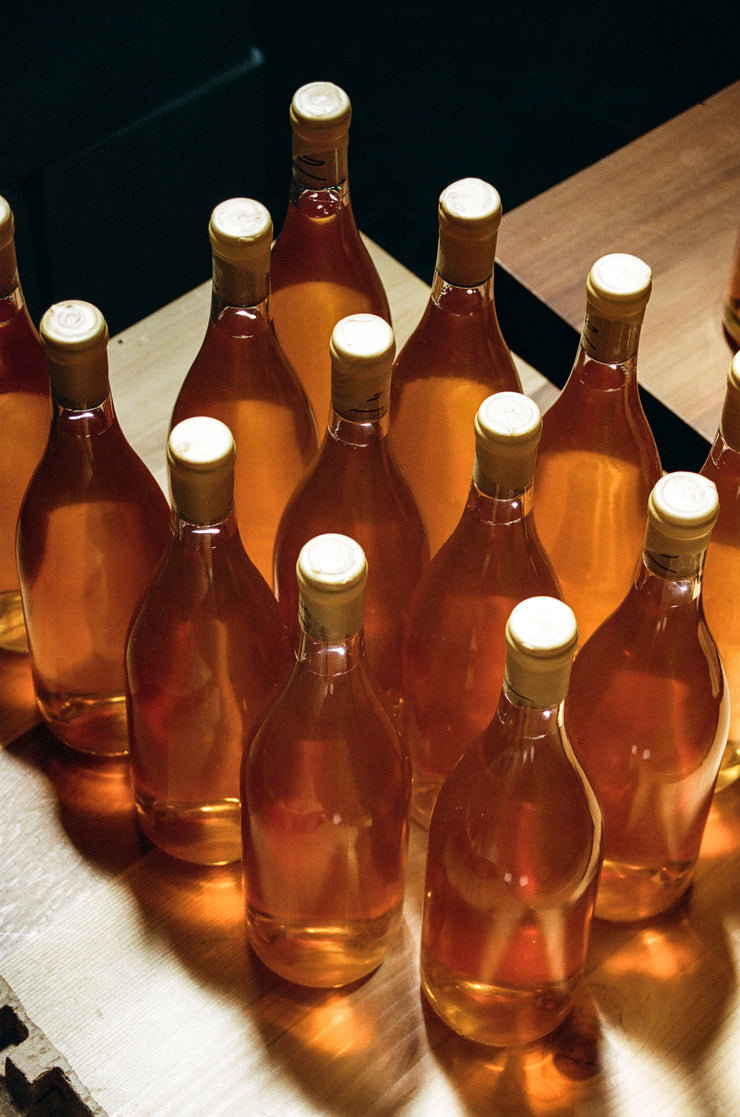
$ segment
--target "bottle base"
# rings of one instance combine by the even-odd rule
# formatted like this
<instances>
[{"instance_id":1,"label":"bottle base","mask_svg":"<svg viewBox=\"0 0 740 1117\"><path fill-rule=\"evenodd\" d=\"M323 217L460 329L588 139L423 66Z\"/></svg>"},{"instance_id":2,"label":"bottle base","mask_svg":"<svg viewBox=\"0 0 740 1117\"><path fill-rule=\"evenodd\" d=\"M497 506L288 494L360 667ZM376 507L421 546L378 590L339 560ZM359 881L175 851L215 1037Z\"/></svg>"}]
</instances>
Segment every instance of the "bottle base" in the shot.
<instances>
[{"instance_id":1,"label":"bottle base","mask_svg":"<svg viewBox=\"0 0 740 1117\"><path fill-rule=\"evenodd\" d=\"M28 654L27 634L20 592L19 590L8 590L0 594L0 649L19 654Z\"/></svg>"},{"instance_id":2,"label":"bottle base","mask_svg":"<svg viewBox=\"0 0 740 1117\"><path fill-rule=\"evenodd\" d=\"M715 792L719 792L736 781L740 775L740 739L729 739L725 748L715 786Z\"/></svg>"},{"instance_id":3,"label":"bottle base","mask_svg":"<svg viewBox=\"0 0 740 1117\"><path fill-rule=\"evenodd\" d=\"M216 802L203 803L160 801L137 794L136 799L137 816L141 829L156 846L177 859L197 864L213 866L229 864L241 859L241 815L239 799L227 799Z\"/></svg>"},{"instance_id":4,"label":"bottle base","mask_svg":"<svg viewBox=\"0 0 740 1117\"><path fill-rule=\"evenodd\" d=\"M562 981L531 986L514 987L476 982L465 978L436 961L426 950L422 949L420 971L422 989L434 1012L455 1032L482 1045L497 1047L521 1046L541 1039L556 1029L568 1017L573 1005L572 996L580 981L580 972Z\"/></svg>"},{"instance_id":5,"label":"bottle base","mask_svg":"<svg viewBox=\"0 0 740 1117\"><path fill-rule=\"evenodd\" d=\"M599 919L610 922L640 922L666 913L679 903L689 888L692 879L695 860L669 863L658 866L604 859L597 893L594 915Z\"/></svg>"},{"instance_id":6,"label":"bottle base","mask_svg":"<svg viewBox=\"0 0 740 1117\"><path fill-rule=\"evenodd\" d=\"M387 914L371 919L361 919L332 924L281 920L247 904L247 924L249 940L255 952L265 965L279 976L294 983L315 988L337 988L365 978L382 963L398 933L401 920L400 904Z\"/></svg>"},{"instance_id":7,"label":"bottle base","mask_svg":"<svg viewBox=\"0 0 740 1117\"><path fill-rule=\"evenodd\" d=\"M46 693L36 688L37 705L44 721L52 733L65 744L78 751L97 756L119 756L128 754L129 746L125 696L92 697L77 693L59 694Z\"/></svg>"}]
</instances>

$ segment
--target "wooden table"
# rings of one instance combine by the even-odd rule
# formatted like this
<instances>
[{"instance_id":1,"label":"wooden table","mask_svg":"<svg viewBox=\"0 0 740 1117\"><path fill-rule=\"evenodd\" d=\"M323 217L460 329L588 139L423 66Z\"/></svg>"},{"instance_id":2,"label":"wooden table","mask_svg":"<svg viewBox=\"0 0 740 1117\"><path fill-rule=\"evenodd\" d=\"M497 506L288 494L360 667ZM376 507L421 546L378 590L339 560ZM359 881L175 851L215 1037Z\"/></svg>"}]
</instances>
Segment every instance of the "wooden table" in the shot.
<instances>
[{"instance_id":1,"label":"wooden table","mask_svg":"<svg viewBox=\"0 0 740 1117\"><path fill-rule=\"evenodd\" d=\"M585 982L574 1014L551 1039L524 1050L498 1051L478 1048L453 1035L426 1009L418 985L418 950L426 835L412 826L404 928L391 954L374 976L345 991L325 993L294 988L266 972L245 946L239 873L235 868L206 870L180 865L150 846L137 831L126 764L72 756L35 722L25 661L6 656L0 660L0 887L0 974L109 1117L195 1117L242 1114L434 1115L439 1114L663 1115L734 1114L740 1112L740 996L740 785L715 798L691 897L678 911L648 928L594 926ZM161 481L165 480L164 435L176 392L202 337L208 310L207 283L111 341L112 386L124 431ZM500 241L502 259L532 266L538 293L553 302L573 287L571 314L577 321L586 271L604 248L642 248L615 235L583 249L563 229L557 191L550 206L531 204L527 221L505 220ZM384 252L371 246L389 293L399 345L417 321L428 289ZM525 388L545 407L556 392L534 369L518 361ZM559 235L572 257L561 276L537 262ZM722 255L701 321L716 315L731 244ZM656 261L656 305L686 261ZM712 404L707 393L700 409L706 423L719 398L725 361L719 361ZM652 329L643 336L645 361L665 343ZM687 325L681 351L691 348L693 334Z\"/></svg>"}]
</instances>

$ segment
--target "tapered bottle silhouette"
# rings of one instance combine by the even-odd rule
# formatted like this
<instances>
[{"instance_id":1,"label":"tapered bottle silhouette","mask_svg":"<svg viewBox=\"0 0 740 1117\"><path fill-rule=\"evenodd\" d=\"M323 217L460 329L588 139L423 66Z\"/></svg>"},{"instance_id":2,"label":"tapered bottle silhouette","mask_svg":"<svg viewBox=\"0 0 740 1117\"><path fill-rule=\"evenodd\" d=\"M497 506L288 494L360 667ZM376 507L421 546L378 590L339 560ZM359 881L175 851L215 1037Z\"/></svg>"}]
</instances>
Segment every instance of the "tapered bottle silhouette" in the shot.
<instances>
[{"instance_id":1,"label":"tapered bottle silhouette","mask_svg":"<svg viewBox=\"0 0 740 1117\"><path fill-rule=\"evenodd\" d=\"M661 473L658 451L638 394L637 357L640 331L651 288L651 271L638 257L612 253L597 260L589 274L586 286L586 316L575 363L562 392L545 414L535 476L540 535L561 583L564 598L576 612L581 642L585 642L600 622L618 605L629 588L642 543L648 498Z\"/></svg>"},{"instance_id":2,"label":"tapered bottle silhouette","mask_svg":"<svg viewBox=\"0 0 740 1117\"><path fill-rule=\"evenodd\" d=\"M123 754L129 750L125 694L124 646L132 616L161 561L169 534L169 510L162 490L125 438L116 418L108 380L107 325L99 309L84 301L70 301L53 305L41 319L40 331L46 354L54 411L48 446L24 496L18 523L17 557L37 705L46 724L63 742L86 753Z\"/></svg>"},{"instance_id":3,"label":"tapered bottle silhouette","mask_svg":"<svg viewBox=\"0 0 740 1117\"><path fill-rule=\"evenodd\" d=\"M428 546L419 511L393 455L388 416L388 386L395 345L392 328L375 315L351 315L337 324L331 339L332 401L328 425L319 454L288 502L278 528L275 551L275 587L285 624L295 631L298 604L295 565L302 545L316 534L337 531L351 536L365 549L369 567L365 629L369 664L389 704L397 710L400 699L402 642L405 621L413 592L428 561Z\"/></svg>"},{"instance_id":4,"label":"tapered bottle silhouette","mask_svg":"<svg viewBox=\"0 0 740 1117\"><path fill-rule=\"evenodd\" d=\"M171 428L186 418L202 415L217 417L230 428L238 446L235 477L235 498L240 532L247 552L267 582L272 582L272 556L275 532L283 507L318 449L318 429L303 388L277 342L271 320L269 286L272 221L266 208L254 199L236 198L222 202L212 211L209 226L213 266L212 298L210 316L203 343L178 393L171 420Z\"/></svg>"},{"instance_id":5,"label":"tapered bottle silhouette","mask_svg":"<svg viewBox=\"0 0 740 1117\"><path fill-rule=\"evenodd\" d=\"M501 198L494 187L480 179L468 178L451 184L440 194L438 250L430 297L420 322L395 359L391 385L391 426L399 463L407 478L422 513L433 555L447 539L456 525L468 491L474 446L473 423L477 409L486 397L501 390L521 391L519 375L499 325L494 298L494 268L498 230L502 214Z\"/></svg>"},{"instance_id":6,"label":"tapered bottle silhouette","mask_svg":"<svg viewBox=\"0 0 740 1117\"><path fill-rule=\"evenodd\" d=\"M288 640L274 596L242 546L234 505L234 439L228 428L218 420L197 415L178 424L170 434L167 449L172 495L171 535L165 559L135 616L125 651L132 773L138 818L145 833L166 852L188 861L214 865L241 859L239 782L243 753L256 718L287 666Z\"/></svg>"},{"instance_id":7,"label":"tapered bottle silhouette","mask_svg":"<svg viewBox=\"0 0 740 1117\"><path fill-rule=\"evenodd\" d=\"M16 560L15 541L17 521L22 500L29 481L44 452L48 438L51 416L48 373L42 346L26 305L19 280L14 239L15 229L13 213L6 200L0 196L0 411L3 421L3 437L0 443L0 649L22 653L28 651Z\"/></svg>"},{"instance_id":8,"label":"tapered bottle silhouette","mask_svg":"<svg viewBox=\"0 0 740 1117\"><path fill-rule=\"evenodd\" d=\"M500 1046L530 1042L550 1032L567 1016L584 969L601 855L602 823L597 801L573 755L563 724L563 702L578 635L571 609L556 598L527 598L514 607L506 626L507 658L500 700L492 721L449 773L439 794L430 822L421 941L421 981L425 994L438 1015L457 1032L481 1043Z\"/></svg>"},{"instance_id":9,"label":"tapered bottle silhouette","mask_svg":"<svg viewBox=\"0 0 740 1117\"><path fill-rule=\"evenodd\" d=\"M519 392L499 392L485 399L475 415L475 459L467 502L453 534L436 554L421 579L412 600L404 644L401 715L402 733L410 749L414 771L412 814L418 822L427 825L436 794L452 766L493 717L499 698L506 656L505 625L513 606L525 597L546 595L560 597L559 584L536 531L533 498L533 477L542 421L537 403Z\"/></svg>"},{"instance_id":10,"label":"tapered bottle silhouette","mask_svg":"<svg viewBox=\"0 0 740 1117\"><path fill-rule=\"evenodd\" d=\"M704 560L718 512L717 486L699 474L679 472L663 476L650 495L643 552L632 585L620 606L598 627L576 656L565 706L566 725L575 752L598 797L604 816L604 856L596 908L597 916L618 922L650 918L677 904L691 883L729 727L729 695L719 654L703 614L702 593Z\"/></svg>"},{"instance_id":11,"label":"tapered bottle silhouette","mask_svg":"<svg viewBox=\"0 0 740 1117\"><path fill-rule=\"evenodd\" d=\"M330 397L329 343L334 326L342 318L355 313L373 313L391 322L388 300L380 276L358 230L350 198L348 168L348 136L352 107L345 91L331 82L319 81L301 86L295 93L289 110L292 135L292 176L289 203L273 249L272 262L272 311L278 340L306 389L320 428L326 420Z\"/></svg>"},{"instance_id":12,"label":"tapered bottle silhouette","mask_svg":"<svg viewBox=\"0 0 740 1117\"><path fill-rule=\"evenodd\" d=\"M361 546L345 535L325 534L307 542L297 562L300 625L293 670L256 731L245 759L242 780L243 855L247 925L250 943L263 961L278 974L300 984L333 988L359 979L379 966L396 938L401 923L408 831L410 763L367 669L362 623L367 564Z\"/></svg>"}]
</instances>

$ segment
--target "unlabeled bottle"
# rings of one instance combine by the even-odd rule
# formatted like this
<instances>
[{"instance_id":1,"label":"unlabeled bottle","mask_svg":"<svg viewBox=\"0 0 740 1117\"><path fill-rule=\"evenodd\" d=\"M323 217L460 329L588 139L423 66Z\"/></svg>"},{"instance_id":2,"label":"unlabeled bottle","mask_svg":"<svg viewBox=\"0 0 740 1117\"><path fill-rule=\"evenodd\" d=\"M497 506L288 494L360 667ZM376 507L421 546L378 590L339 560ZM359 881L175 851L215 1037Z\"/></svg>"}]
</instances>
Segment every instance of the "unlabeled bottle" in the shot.
<instances>
[{"instance_id":1,"label":"unlabeled bottle","mask_svg":"<svg viewBox=\"0 0 740 1117\"><path fill-rule=\"evenodd\" d=\"M234 506L234 438L226 425L210 417L193 417L178 424L170 433L167 450L172 496L171 537L166 557L134 620L127 645L126 659L131 762L137 814L142 828L156 845L178 858L204 864L224 864L241 858L240 807L240 773L243 753L256 718L287 666L289 644L273 593L242 547Z\"/></svg>"},{"instance_id":2,"label":"unlabeled bottle","mask_svg":"<svg viewBox=\"0 0 740 1117\"><path fill-rule=\"evenodd\" d=\"M350 200L348 172L348 136L352 109L346 92L331 82L320 81L303 85L294 95L290 109L293 166L291 190L286 215L273 249L271 273L273 317L278 340L306 389L320 428L327 418L330 396L329 342L334 325L347 314L370 312L391 321L387 297L380 276L358 231Z\"/></svg>"},{"instance_id":3,"label":"unlabeled bottle","mask_svg":"<svg viewBox=\"0 0 740 1117\"><path fill-rule=\"evenodd\" d=\"M391 423L398 459L420 507L433 555L454 530L469 487L471 462L474 452L473 423L477 408L488 395L504 390L521 391L517 370L500 329L494 299L493 276L498 231L502 214L501 199L494 186L474 177L453 183L440 194L438 251L430 297L422 318L395 360L391 384Z\"/></svg>"},{"instance_id":4,"label":"unlabeled bottle","mask_svg":"<svg viewBox=\"0 0 740 1117\"><path fill-rule=\"evenodd\" d=\"M44 452L49 432L51 413L49 382L43 350L23 297L18 275L14 236L15 227L13 213L7 201L0 196L0 415L4 434L0 442L0 648L7 651L26 652L28 647L21 600L15 552L15 537L18 514L27 485Z\"/></svg>"},{"instance_id":5,"label":"unlabeled bottle","mask_svg":"<svg viewBox=\"0 0 740 1117\"><path fill-rule=\"evenodd\" d=\"M318 449L318 428L303 388L277 342L270 317L269 284L272 223L268 209L253 199L234 198L223 202L213 210L209 225L213 270L211 313L203 343L182 385L173 410L171 428L186 418L206 414L222 420L231 430L238 447L235 480L236 509L243 543L250 557L269 585L272 579L272 556L276 526L286 501Z\"/></svg>"},{"instance_id":6,"label":"unlabeled bottle","mask_svg":"<svg viewBox=\"0 0 740 1117\"><path fill-rule=\"evenodd\" d=\"M565 710L566 725L575 752L596 793L604 815L604 856L596 908L597 916L614 922L649 919L678 903L691 882L727 736L729 721L729 696L720 657L704 617L702 602L702 578L705 555L719 508L715 484L698 474L681 472L664 475L650 495L643 556L624 601L585 643L575 660Z\"/></svg>"},{"instance_id":7,"label":"unlabeled bottle","mask_svg":"<svg viewBox=\"0 0 740 1117\"><path fill-rule=\"evenodd\" d=\"M586 317L574 366L560 395L544 415L535 478L540 535L560 580L564 598L576 612L581 642L585 642L600 622L618 605L629 588L642 543L648 497L662 473L657 447L640 402L636 370L640 330L651 289L651 269L635 256L616 253L598 259L591 270L586 283Z\"/></svg>"},{"instance_id":8,"label":"unlabeled bottle","mask_svg":"<svg viewBox=\"0 0 740 1117\"><path fill-rule=\"evenodd\" d=\"M475 415L475 452L473 477L466 505L454 533L436 554L421 579L411 604L404 645L401 714L402 735L410 750L413 766L412 816L426 826L440 785L457 759L490 722L498 703L506 656L505 625L514 604L530 596L560 596L559 584L538 537L533 512L533 475L542 422L538 405L520 392L500 392L487 398Z\"/></svg>"},{"instance_id":9,"label":"unlabeled bottle","mask_svg":"<svg viewBox=\"0 0 740 1117\"><path fill-rule=\"evenodd\" d=\"M547 597L533 597L516 604L506 625L507 657L501 697L493 719L450 772L437 799L430 823L421 942L421 978L423 990L438 1015L454 1030L480 1043L499 1046L528 1043L550 1032L567 1016L584 968L601 854L602 822L596 799L575 759L563 725L563 701L578 633L573 613L562 601Z\"/></svg>"},{"instance_id":10,"label":"unlabeled bottle","mask_svg":"<svg viewBox=\"0 0 740 1117\"><path fill-rule=\"evenodd\" d=\"M86 753L121 754L128 752L124 659L125 638L135 609L161 561L168 537L169 512L162 489L126 440L115 416L108 380L107 325L99 309L84 301L69 301L53 305L43 316L39 329L46 353L53 405L52 424L47 448L26 492L18 519L17 558L37 704L45 723L65 743Z\"/></svg>"},{"instance_id":11,"label":"unlabeled bottle","mask_svg":"<svg viewBox=\"0 0 740 1117\"><path fill-rule=\"evenodd\" d=\"M331 338L332 398L328 427L319 454L287 504L278 527L275 551L275 588L284 621L292 632L296 629L298 594L295 576L296 562L303 543L317 534L339 531L352 537L364 548L369 566L365 628L369 664L387 701L396 709L400 699L402 642L411 596L428 561L428 546L419 511L394 458L389 431L388 402L390 372L395 348L392 328L378 316L362 314L340 320Z\"/></svg>"},{"instance_id":12,"label":"unlabeled bottle","mask_svg":"<svg viewBox=\"0 0 740 1117\"><path fill-rule=\"evenodd\" d=\"M730 362L719 427L708 456L700 472L717 486L719 501L719 513L707 553L704 572L703 597L706 620L718 647L728 682L731 712L729 733L715 789L720 790L735 781L740 773L740 589L738 585L738 572L740 561L740 352Z\"/></svg>"},{"instance_id":13,"label":"unlabeled bottle","mask_svg":"<svg viewBox=\"0 0 740 1117\"><path fill-rule=\"evenodd\" d=\"M329 533L310 540L301 551L296 568L300 594L300 625L294 669L267 711L245 757L242 779L243 856L248 937L257 954L273 971L292 981L310 986L335 987L360 979L378 966L395 940L401 921L408 833L407 821L411 765L367 671L362 623L367 564L362 548L349 537Z\"/></svg>"}]
</instances>

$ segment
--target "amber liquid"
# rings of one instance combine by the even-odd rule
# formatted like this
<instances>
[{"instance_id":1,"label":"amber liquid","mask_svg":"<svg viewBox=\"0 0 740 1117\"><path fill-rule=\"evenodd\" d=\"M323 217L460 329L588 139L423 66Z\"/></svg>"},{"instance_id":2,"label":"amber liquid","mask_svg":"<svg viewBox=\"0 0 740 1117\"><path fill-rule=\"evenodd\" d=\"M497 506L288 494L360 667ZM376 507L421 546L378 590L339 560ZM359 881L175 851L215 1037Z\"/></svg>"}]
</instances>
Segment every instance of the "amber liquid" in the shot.
<instances>
[{"instance_id":1,"label":"amber liquid","mask_svg":"<svg viewBox=\"0 0 740 1117\"><path fill-rule=\"evenodd\" d=\"M252 741L243 770L242 786L243 850L248 934L253 948L266 965L290 981L311 986L336 987L359 979L380 965L397 934L401 923L407 843L407 815L410 785L409 765L389 720L370 683L361 656L361 633L343 645L324 645L304 634L295 668Z\"/></svg>"},{"instance_id":2,"label":"amber liquid","mask_svg":"<svg viewBox=\"0 0 740 1117\"><path fill-rule=\"evenodd\" d=\"M291 199L283 226L272 250L270 303L275 330L280 345L304 386L321 429L329 413L331 384L330 340L335 324L348 314L373 313L390 322L390 311L382 282L356 227L346 186L314 191L301 188L294 180Z\"/></svg>"},{"instance_id":3,"label":"amber liquid","mask_svg":"<svg viewBox=\"0 0 740 1117\"><path fill-rule=\"evenodd\" d=\"M239 783L243 752L254 721L287 665L287 641L275 598L242 547L234 515L204 528L173 517L173 535L167 556L132 625L126 653L131 760L137 810L141 827L156 845L178 858L204 864L226 863L241 858Z\"/></svg>"},{"instance_id":4,"label":"amber liquid","mask_svg":"<svg viewBox=\"0 0 740 1117\"><path fill-rule=\"evenodd\" d=\"M576 754L598 798L604 815L605 843L596 914L607 920L624 921L646 919L675 905L688 889L698 854L725 741L729 715L727 694L720 660L703 618L696 578L672 579L658 576L643 566L628 597L580 651L574 662L565 709L566 724Z\"/></svg>"},{"instance_id":5,"label":"amber liquid","mask_svg":"<svg viewBox=\"0 0 740 1117\"><path fill-rule=\"evenodd\" d=\"M0 422L3 432L0 451L0 649L24 653L28 647L19 586L15 547L16 525L21 503L29 481L44 452L48 438L51 414L48 374L41 344L18 291L0 299Z\"/></svg>"},{"instance_id":6,"label":"amber liquid","mask_svg":"<svg viewBox=\"0 0 740 1117\"><path fill-rule=\"evenodd\" d=\"M740 236L739 234L731 272L726 290L723 316L724 326L730 340L736 348L740 347Z\"/></svg>"},{"instance_id":7,"label":"amber liquid","mask_svg":"<svg viewBox=\"0 0 740 1117\"><path fill-rule=\"evenodd\" d=\"M473 486L462 518L451 538L437 553L422 578L412 602L403 656L402 728L413 762L412 816L426 827L441 782L468 746L490 722L498 704L506 659L505 628L512 607L526 597L540 595L561 597L557 579L539 541L533 518L531 492L498 498L487 496Z\"/></svg>"},{"instance_id":8,"label":"amber liquid","mask_svg":"<svg viewBox=\"0 0 740 1117\"><path fill-rule=\"evenodd\" d=\"M317 428L306 395L279 348L263 306L256 308L223 307L209 323L204 342L181 388L172 414L171 427L184 419L202 414L221 419L231 430L236 443L235 494L237 516L244 548L268 584L272 582L272 555L277 524L287 500L319 447Z\"/></svg>"},{"instance_id":9,"label":"amber liquid","mask_svg":"<svg viewBox=\"0 0 740 1117\"><path fill-rule=\"evenodd\" d=\"M387 432L387 416L377 422L355 423L335 416L317 458L289 501L278 529L275 553L275 588L285 624L291 633L297 632L298 606L296 563L301 547L312 537L327 532L341 532L354 538L364 549L369 569L365 602L365 633L369 668L389 704L396 709L400 700L403 629L412 595L428 562L428 547L421 519L409 489L395 464Z\"/></svg>"},{"instance_id":10,"label":"amber liquid","mask_svg":"<svg viewBox=\"0 0 740 1117\"><path fill-rule=\"evenodd\" d=\"M122 436L109 401L84 413L57 409L45 455L29 486L19 517L18 562L37 702L44 720L62 741L84 752L119 755L128 751L123 652L131 617L161 560L168 535L169 512L162 491Z\"/></svg>"},{"instance_id":11,"label":"amber liquid","mask_svg":"<svg viewBox=\"0 0 740 1117\"><path fill-rule=\"evenodd\" d=\"M601 826L596 800L565 750L558 724L558 709L528 710L516 705L504 694L491 724L454 767L439 794L430 824L421 946L421 978L423 990L438 1015L456 1031L480 1043L491 1045L521 1044L540 1038L558 1025L570 1011L572 995L580 980L585 960L599 865Z\"/></svg>"},{"instance_id":12,"label":"amber liquid","mask_svg":"<svg viewBox=\"0 0 740 1117\"><path fill-rule=\"evenodd\" d=\"M655 442L640 406L633 366L607 365L590 359L581 351L563 392L544 415L535 476L538 530L560 581L564 598L576 615L581 646L628 592L641 554L649 494L662 473Z\"/></svg>"},{"instance_id":13,"label":"amber liquid","mask_svg":"<svg viewBox=\"0 0 740 1117\"><path fill-rule=\"evenodd\" d=\"M727 678L730 697L730 729L715 790L721 790L740 776L740 593L735 590L740 552L740 454L729 446L719 433L701 472L716 484L719 497L719 514L706 557L702 595L706 619L718 647Z\"/></svg>"},{"instance_id":14,"label":"amber liquid","mask_svg":"<svg viewBox=\"0 0 740 1117\"><path fill-rule=\"evenodd\" d=\"M518 374L499 327L493 302L492 283L469 289L453 287L436 276L432 296L419 324L396 358L391 381L391 429L398 461L419 506L429 538L431 554L435 554L456 527L468 493L475 452L474 419L479 406L487 396L502 390L522 391Z\"/></svg>"}]
</instances>

